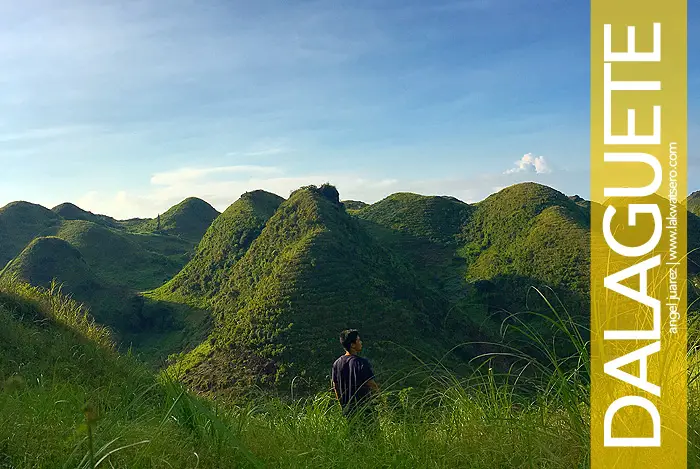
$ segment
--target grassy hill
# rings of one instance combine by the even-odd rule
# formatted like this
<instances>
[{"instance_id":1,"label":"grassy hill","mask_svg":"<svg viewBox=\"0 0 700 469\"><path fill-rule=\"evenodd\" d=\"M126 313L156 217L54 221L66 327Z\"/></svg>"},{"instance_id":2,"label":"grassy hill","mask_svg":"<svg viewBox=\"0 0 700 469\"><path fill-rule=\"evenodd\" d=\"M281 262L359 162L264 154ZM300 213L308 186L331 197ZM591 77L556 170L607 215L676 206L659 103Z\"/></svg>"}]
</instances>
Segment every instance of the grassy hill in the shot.
<instances>
[{"instance_id":1,"label":"grassy hill","mask_svg":"<svg viewBox=\"0 0 700 469\"><path fill-rule=\"evenodd\" d=\"M589 262L590 253L589 240L590 221L585 210L563 194L549 187L533 183L523 183L508 187L478 203L469 221L459 235L461 250L468 262L467 277L476 280L491 280L501 276L516 276L534 279L553 287L562 287L573 291L584 292L588 290Z\"/></svg>"},{"instance_id":2,"label":"grassy hill","mask_svg":"<svg viewBox=\"0 0 700 469\"><path fill-rule=\"evenodd\" d=\"M101 462L100 466L142 468L171 467L178 462L212 468L232 464L236 467L259 467L238 442L233 432L221 433L222 425L211 408L193 396L185 395L176 384L160 381L133 357L119 354L109 330L97 324L83 306L55 291L48 291L4 278L0 282L0 440L0 467L17 468L93 467L93 463ZM77 257L67 243L54 239L37 244L53 243L69 257Z\"/></svg>"},{"instance_id":3,"label":"grassy hill","mask_svg":"<svg viewBox=\"0 0 700 469\"><path fill-rule=\"evenodd\" d=\"M81 252L68 242L58 237L40 237L35 239L14 259L6 267L0 274L0 278L15 277L31 285L47 288L51 288L53 282L60 286L63 291L79 301L92 305L96 320L100 323L119 330L124 330L142 327L136 317L140 310L141 302L136 294L121 286L115 285L103 279L91 269Z\"/></svg>"},{"instance_id":4,"label":"grassy hill","mask_svg":"<svg viewBox=\"0 0 700 469\"><path fill-rule=\"evenodd\" d=\"M350 200L343 200L342 203L345 206L346 210L360 210L370 205L362 201Z\"/></svg>"},{"instance_id":5,"label":"grassy hill","mask_svg":"<svg viewBox=\"0 0 700 469\"><path fill-rule=\"evenodd\" d=\"M174 278L157 290L156 295L166 298L177 298L184 301L206 304L207 300L218 294L221 284L228 278L230 270L244 254L262 230L268 219L272 216L284 199L268 192L260 190L244 194L215 219L202 238L191 261Z\"/></svg>"},{"instance_id":6,"label":"grassy hill","mask_svg":"<svg viewBox=\"0 0 700 469\"><path fill-rule=\"evenodd\" d=\"M113 218L105 215L100 215L84 210L72 203L67 202L50 209L64 219L67 220L82 220L104 225L113 228L120 228L119 222Z\"/></svg>"},{"instance_id":7,"label":"grassy hill","mask_svg":"<svg viewBox=\"0 0 700 469\"><path fill-rule=\"evenodd\" d=\"M54 235L65 240L80 250L88 264L96 272L104 278L135 290L145 290L157 287L177 273L185 265L190 244L179 239L155 235L139 235L111 229L89 221L71 220L62 223ZM178 249L173 249L175 243Z\"/></svg>"},{"instance_id":8,"label":"grassy hill","mask_svg":"<svg viewBox=\"0 0 700 469\"><path fill-rule=\"evenodd\" d=\"M206 202L198 198L190 197L172 207L155 219L146 219L124 224L129 230L138 232L166 234L179 237L192 243L198 243L215 218L219 215L219 212Z\"/></svg>"},{"instance_id":9,"label":"grassy hill","mask_svg":"<svg viewBox=\"0 0 700 469\"><path fill-rule=\"evenodd\" d=\"M360 218L371 221L389 228L440 243L456 243L456 236L470 215L471 209L469 205L451 197L425 196L409 193L396 193L376 203L366 207L357 213Z\"/></svg>"},{"instance_id":10,"label":"grassy hill","mask_svg":"<svg viewBox=\"0 0 700 469\"><path fill-rule=\"evenodd\" d=\"M22 251L28 243L45 230L60 224L61 218L53 212L39 205L26 202L17 201L0 208L0 268Z\"/></svg>"},{"instance_id":11,"label":"grassy hill","mask_svg":"<svg viewBox=\"0 0 700 469\"><path fill-rule=\"evenodd\" d=\"M687 210L695 215L700 217L700 191L695 191L689 195L686 201Z\"/></svg>"},{"instance_id":12,"label":"grassy hill","mask_svg":"<svg viewBox=\"0 0 700 469\"><path fill-rule=\"evenodd\" d=\"M432 291L422 285L411 264L384 247L364 229L360 221L347 214L333 187L310 187L298 190L282 203L244 254L228 271L227 279L212 300L218 322L210 340L181 361L179 371L187 383L202 391L225 391L238 385L273 384L286 388L297 374L304 378L298 385L323 382L331 358L341 353L336 336L343 328L358 327L372 344L370 353L379 371L409 369L417 364L401 347L411 347L413 352L439 356L461 341L445 331L464 331L468 323L457 315L446 316L447 303Z\"/></svg>"},{"instance_id":13,"label":"grassy hill","mask_svg":"<svg viewBox=\"0 0 700 469\"><path fill-rule=\"evenodd\" d=\"M135 347L149 364L162 365L169 354L192 348L206 337L210 327L210 318L208 313L191 309L185 306L146 298L129 287L106 278L91 268L84 255L72 244L58 237L39 237L34 240L0 272L0 282L14 279L51 290L56 289L90 307L93 316L98 323L111 328L120 348Z\"/></svg>"}]
</instances>

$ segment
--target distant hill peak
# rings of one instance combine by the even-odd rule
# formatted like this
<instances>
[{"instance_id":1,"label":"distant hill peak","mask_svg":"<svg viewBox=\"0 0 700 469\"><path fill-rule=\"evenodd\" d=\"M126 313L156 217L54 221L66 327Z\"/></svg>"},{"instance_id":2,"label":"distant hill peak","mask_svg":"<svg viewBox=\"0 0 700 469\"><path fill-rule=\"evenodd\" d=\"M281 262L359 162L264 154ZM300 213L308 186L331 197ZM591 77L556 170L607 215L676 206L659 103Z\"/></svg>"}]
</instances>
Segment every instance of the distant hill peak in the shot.
<instances>
[{"instance_id":1,"label":"distant hill peak","mask_svg":"<svg viewBox=\"0 0 700 469\"><path fill-rule=\"evenodd\" d=\"M0 214L13 213L31 213L42 216L45 218L53 219L58 218L52 211L41 205L25 201L15 201L9 203L3 207L0 208Z\"/></svg>"},{"instance_id":2,"label":"distant hill peak","mask_svg":"<svg viewBox=\"0 0 700 469\"><path fill-rule=\"evenodd\" d=\"M369 206L370 205L362 201L352 200L343 200L342 203L345 207L346 209L351 210L359 210Z\"/></svg>"}]
</instances>

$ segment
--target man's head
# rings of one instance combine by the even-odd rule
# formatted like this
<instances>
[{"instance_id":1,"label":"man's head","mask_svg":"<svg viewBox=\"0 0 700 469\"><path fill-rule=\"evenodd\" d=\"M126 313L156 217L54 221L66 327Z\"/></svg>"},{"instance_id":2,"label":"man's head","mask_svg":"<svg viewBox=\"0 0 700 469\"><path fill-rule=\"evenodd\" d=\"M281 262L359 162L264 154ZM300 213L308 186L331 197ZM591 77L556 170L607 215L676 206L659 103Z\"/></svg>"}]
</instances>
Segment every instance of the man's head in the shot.
<instances>
[{"instance_id":1,"label":"man's head","mask_svg":"<svg viewBox=\"0 0 700 469\"><path fill-rule=\"evenodd\" d=\"M359 353L362 349L362 342L359 336L359 332L354 329L349 329L341 332L340 337L340 341L344 349L348 352L352 354Z\"/></svg>"}]
</instances>

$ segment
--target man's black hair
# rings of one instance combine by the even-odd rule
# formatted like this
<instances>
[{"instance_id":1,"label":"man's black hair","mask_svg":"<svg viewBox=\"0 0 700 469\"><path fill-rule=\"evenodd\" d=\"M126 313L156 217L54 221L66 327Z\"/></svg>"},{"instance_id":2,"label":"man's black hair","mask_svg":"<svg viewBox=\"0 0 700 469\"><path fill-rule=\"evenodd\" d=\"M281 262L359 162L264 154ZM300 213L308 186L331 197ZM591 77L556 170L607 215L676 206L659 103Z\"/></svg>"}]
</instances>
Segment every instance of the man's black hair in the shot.
<instances>
[{"instance_id":1,"label":"man's black hair","mask_svg":"<svg viewBox=\"0 0 700 469\"><path fill-rule=\"evenodd\" d=\"M354 329L348 329L350 330L345 330L341 332L340 337L340 342L345 350L350 352L351 344L357 340L359 334L358 330Z\"/></svg>"}]
</instances>

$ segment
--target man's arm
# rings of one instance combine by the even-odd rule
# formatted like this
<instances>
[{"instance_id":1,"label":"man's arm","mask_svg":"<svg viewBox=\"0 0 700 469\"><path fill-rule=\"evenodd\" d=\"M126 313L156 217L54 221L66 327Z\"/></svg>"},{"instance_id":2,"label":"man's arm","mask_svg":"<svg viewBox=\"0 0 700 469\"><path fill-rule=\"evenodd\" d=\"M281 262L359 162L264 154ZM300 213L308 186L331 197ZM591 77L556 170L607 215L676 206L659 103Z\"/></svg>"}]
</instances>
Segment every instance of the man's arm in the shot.
<instances>
[{"instance_id":1,"label":"man's arm","mask_svg":"<svg viewBox=\"0 0 700 469\"><path fill-rule=\"evenodd\" d=\"M331 385L338 401L340 401L340 398L338 392L336 388L335 382L331 378Z\"/></svg>"},{"instance_id":2,"label":"man's arm","mask_svg":"<svg viewBox=\"0 0 700 469\"><path fill-rule=\"evenodd\" d=\"M367 378L366 377L365 383L370 389L374 393L379 393L379 387L376 382L374 372L372 367L369 361L365 360L364 366L364 370L366 374Z\"/></svg>"},{"instance_id":3,"label":"man's arm","mask_svg":"<svg viewBox=\"0 0 700 469\"><path fill-rule=\"evenodd\" d=\"M367 386L374 392L377 393L379 392L379 387L377 383L376 383L374 379L371 379L366 382Z\"/></svg>"}]
</instances>

